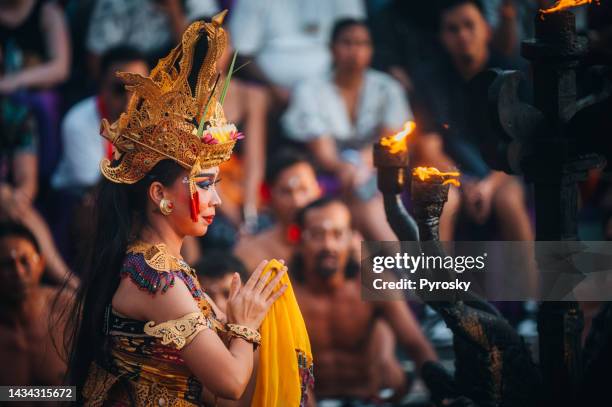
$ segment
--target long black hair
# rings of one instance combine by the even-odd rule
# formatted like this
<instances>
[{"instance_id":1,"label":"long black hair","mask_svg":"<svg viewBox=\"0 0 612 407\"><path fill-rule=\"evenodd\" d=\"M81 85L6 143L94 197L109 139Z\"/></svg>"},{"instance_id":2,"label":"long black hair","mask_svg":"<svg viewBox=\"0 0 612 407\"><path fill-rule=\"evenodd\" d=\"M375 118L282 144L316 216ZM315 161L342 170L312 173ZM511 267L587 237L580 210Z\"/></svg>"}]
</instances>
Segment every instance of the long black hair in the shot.
<instances>
[{"instance_id":1,"label":"long black hair","mask_svg":"<svg viewBox=\"0 0 612 407\"><path fill-rule=\"evenodd\" d=\"M106 343L103 325L106 308L110 303L120 281L120 270L129 242L137 237L146 220L145 210L148 198L147 192L152 182L157 181L166 186L172 185L184 170L172 160L162 160L140 181L131 185L119 184L103 179L96 189L91 239L81 261L81 283L71 310L67 317L68 324L65 342L69 356L68 379L69 384L77 387L78 397L86 379L90 365L94 361L101 360L106 354Z\"/></svg>"}]
</instances>

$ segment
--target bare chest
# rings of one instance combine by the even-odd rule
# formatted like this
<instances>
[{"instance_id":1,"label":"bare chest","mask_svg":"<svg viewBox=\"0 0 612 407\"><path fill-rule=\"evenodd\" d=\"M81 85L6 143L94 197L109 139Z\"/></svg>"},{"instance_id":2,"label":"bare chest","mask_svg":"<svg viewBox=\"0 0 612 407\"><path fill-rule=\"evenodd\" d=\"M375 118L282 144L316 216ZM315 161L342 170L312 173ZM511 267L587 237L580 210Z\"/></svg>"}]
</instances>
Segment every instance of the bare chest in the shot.
<instances>
[{"instance_id":1,"label":"bare chest","mask_svg":"<svg viewBox=\"0 0 612 407\"><path fill-rule=\"evenodd\" d=\"M368 303L362 301L359 295L351 292L340 292L327 297L314 296L307 293L299 297L300 306L307 326L312 346L315 351L329 351L334 350L346 352L359 351L365 351L368 345L371 331L371 326L374 320L374 308Z\"/></svg>"}]
</instances>

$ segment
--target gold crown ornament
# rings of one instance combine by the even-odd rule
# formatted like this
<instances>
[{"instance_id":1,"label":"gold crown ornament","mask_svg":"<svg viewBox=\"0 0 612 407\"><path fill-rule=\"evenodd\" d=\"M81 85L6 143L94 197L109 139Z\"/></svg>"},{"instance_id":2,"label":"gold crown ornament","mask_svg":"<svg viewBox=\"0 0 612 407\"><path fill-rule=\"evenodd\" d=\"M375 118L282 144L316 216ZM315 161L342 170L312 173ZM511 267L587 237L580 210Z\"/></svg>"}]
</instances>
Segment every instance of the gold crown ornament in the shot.
<instances>
[{"instance_id":1,"label":"gold crown ornament","mask_svg":"<svg viewBox=\"0 0 612 407\"><path fill-rule=\"evenodd\" d=\"M199 212L198 193L193 178L204 169L214 167L230 159L236 141L243 137L234 125L226 121L222 106L232 72L235 58L221 91L217 86L220 75L217 71L216 63L224 51L227 41L226 33L221 26L227 11L223 11L214 17L210 23L199 21L192 23L183 34L181 43L157 64L148 77L126 72L117 73L132 94L127 109L116 122L111 124L104 118L101 124L101 134L114 145L114 160L103 159L100 165L102 174L109 180L116 183L131 184L138 182L161 160L170 159L190 171L189 180L191 196L191 215L195 223Z\"/></svg>"}]
</instances>

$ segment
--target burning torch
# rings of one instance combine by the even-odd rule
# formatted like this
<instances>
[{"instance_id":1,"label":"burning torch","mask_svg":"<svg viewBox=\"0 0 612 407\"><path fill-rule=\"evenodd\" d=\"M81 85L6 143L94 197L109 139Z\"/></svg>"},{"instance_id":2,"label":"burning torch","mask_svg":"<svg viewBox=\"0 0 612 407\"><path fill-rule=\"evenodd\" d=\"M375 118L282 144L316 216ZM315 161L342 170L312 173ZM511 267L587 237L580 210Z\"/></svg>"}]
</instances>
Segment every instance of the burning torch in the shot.
<instances>
[{"instance_id":1,"label":"burning torch","mask_svg":"<svg viewBox=\"0 0 612 407\"><path fill-rule=\"evenodd\" d=\"M408 173L409 157L407 144L408 136L413 133L416 127L415 122L407 121L402 130L391 136L382 137L378 143L374 145L374 163L378 170L377 182L379 190L385 195L391 194L393 195L400 194L405 188L409 179Z\"/></svg>"},{"instance_id":2,"label":"burning torch","mask_svg":"<svg viewBox=\"0 0 612 407\"><path fill-rule=\"evenodd\" d=\"M391 136L382 137L379 142L374 145L373 154L374 164L377 168L377 185L383 196L385 212L389 224L400 241L419 241L418 228L414 220L407 212L401 201L400 195L410 181L409 172L409 157L407 143L408 136L415 130L416 126L414 122L410 121L405 123L404 128L399 132Z\"/></svg>"},{"instance_id":3,"label":"burning torch","mask_svg":"<svg viewBox=\"0 0 612 407\"><path fill-rule=\"evenodd\" d=\"M459 186L460 184L458 178L461 174L456 171L446 172L442 172L433 167L418 167L413 170L412 175L411 191L414 215L419 226L420 237L422 241L439 240L439 221L444 205L448 198L448 194L450 185Z\"/></svg>"}]
</instances>

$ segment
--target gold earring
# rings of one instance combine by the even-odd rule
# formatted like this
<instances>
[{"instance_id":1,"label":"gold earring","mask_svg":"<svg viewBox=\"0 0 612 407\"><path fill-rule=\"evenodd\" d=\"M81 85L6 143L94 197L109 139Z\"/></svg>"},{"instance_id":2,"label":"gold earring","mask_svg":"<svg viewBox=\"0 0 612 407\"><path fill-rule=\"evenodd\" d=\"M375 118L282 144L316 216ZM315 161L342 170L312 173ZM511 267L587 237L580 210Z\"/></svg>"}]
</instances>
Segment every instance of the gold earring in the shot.
<instances>
[{"instance_id":1,"label":"gold earring","mask_svg":"<svg viewBox=\"0 0 612 407\"><path fill-rule=\"evenodd\" d=\"M165 198L161 200L159 204L159 208L162 214L165 216L169 215L173 211L174 207L173 203Z\"/></svg>"}]
</instances>

